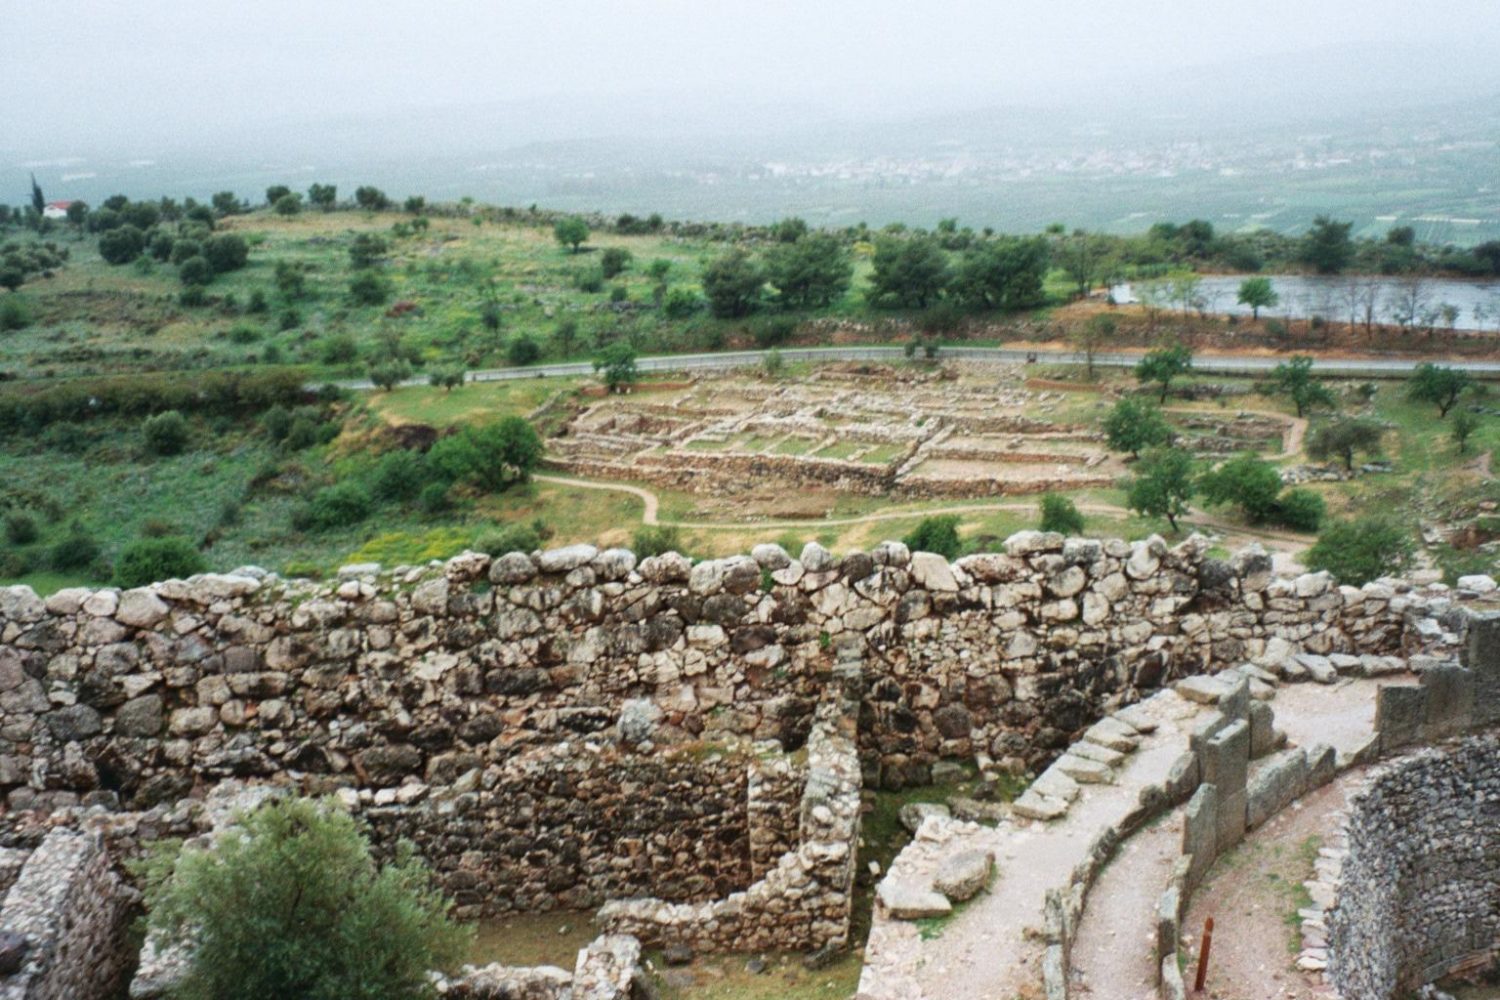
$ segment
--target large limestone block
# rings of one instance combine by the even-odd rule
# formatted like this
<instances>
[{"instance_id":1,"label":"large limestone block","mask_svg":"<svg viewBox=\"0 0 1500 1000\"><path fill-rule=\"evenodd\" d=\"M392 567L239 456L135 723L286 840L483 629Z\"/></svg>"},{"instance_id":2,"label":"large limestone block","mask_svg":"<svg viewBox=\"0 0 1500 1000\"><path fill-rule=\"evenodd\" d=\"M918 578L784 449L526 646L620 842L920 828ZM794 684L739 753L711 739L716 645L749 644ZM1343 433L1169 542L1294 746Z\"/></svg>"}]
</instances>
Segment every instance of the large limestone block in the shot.
<instances>
[{"instance_id":1,"label":"large limestone block","mask_svg":"<svg viewBox=\"0 0 1500 1000\"><path fill-rule=\"evenodd\" d=\"M934 876L933 888L953 902L961 902L971 898L988 884L994 865L994 854L988 851L965 850L946 858L939 866Z\"/></svg>"}]
</instances>

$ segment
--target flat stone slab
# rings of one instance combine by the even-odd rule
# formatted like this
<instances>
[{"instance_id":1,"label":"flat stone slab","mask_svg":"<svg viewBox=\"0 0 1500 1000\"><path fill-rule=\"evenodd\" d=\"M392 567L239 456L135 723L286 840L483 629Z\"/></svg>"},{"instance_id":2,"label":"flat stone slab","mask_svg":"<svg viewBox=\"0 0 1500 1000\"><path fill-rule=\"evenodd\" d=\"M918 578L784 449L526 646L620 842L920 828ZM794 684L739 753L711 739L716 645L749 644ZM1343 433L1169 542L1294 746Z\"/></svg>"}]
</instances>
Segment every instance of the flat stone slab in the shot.
<instances>
[{"instance_id":1,"label":"flat stone slab","mask_svg":"<svg viewBox=\"0 0 1500 1000\"><path fill-rule=\"evenodd\" d=\"M1132 728L1112 718L1107 717L1098 721L1084 733L1083 739L1122 753L1132 753L1139 745L1139 736Z\"/></svg>"},{"instance_id":2,"label":"flat stone slab","mask_svg":"<svg viewBox=\"0 0 1500 1000\"><path fill-rule=\"evenodd\" d=\"M1393 656L1380 656L1365 654L1360 657L1360 672L1366 677L1376 677L1405 672L1408 668L1407 663L1401 659Z\"/></svg>"},{"instance_id":3,"label":"flat stone slab","mask_svg":"<svg viewBox=\"0 0 1500 1000\"><path fill-rule=\"evenodd\" d=\"M1217 705L1220 698L1231 691L1230 685L1216 677L1205 675L1194 675L1177 680L1173 686L1175 691L1185 699L1203 705Z\"/></svg>"},{"instance_id":4,"label":"flat stone slab","mask_svg":"<svg viewBox=\"0 0 1500 1000\"><path fill-rule=\"evenodd\" d=\"M1066 815L1069 803L1041 795L1029 789L1012 803L1012 809L1015 814L1024 818L1045 821L1054 820Z\"/></svg>"},{"instance_id":5,"label":"flat stone slab","mask_svg":"<svg viewBox=\"0 0 1500 1000\"><path fill-rule=\"evenodd\" d=\"M1338 672L1328 657L1314 654L1300 654L1294 659L1306 669L1308 674L1314 682L1321 684L1333 684L1338 678Z\"/></svg>"},{"instance_id":6,"label":"flat stone slab","mask_svg":"<svg viewBox=\"0 0 1500 1000\"><path fill-rule=\"evenodd\" d=\"M1109 767L1117 767L1126 759L1126 755L1120 752L1089 741L1080 741L1070 746L1068 754L1102 764Z\"/></svg>"},{"instance_id":7,"label":"flat stone slab","mask_svg":"<svg viewBox=\"0 0 1500 1000\"><path fill-rule=\"evenodd\" d=\"M953 902L960 902L972 898L988 883L994 866L994 857L991 852L978 850L965 850L946 858L937 869L933 881L933 888Z\"/></svg>"},{"instance_id":8,"label":"flat stone slab","mask_svg":"<svg viewBox=\"0 0 1500 1000\"><path fill-rule=\"evenodd\" d=\"M877 888L877 897L888 915L895 919L914 920L945 916L952 912L952 905L947 897L933 890L893 882L890 878L885 878Z\"/></svg>"},{"instance_id":9,"label":"flat stone slab","mask_svg":"<svg viewBox=\"0 0 1500 1000\"><path fill-rule=\"evenodd\" d=\"M990 824L998 823L1008 816L1009 810L1006 805L998 802L984 802L968 797L957 796L950 798L949 803L954 818L975 823Z\"/></svg>"},{"instance_id":10,"label":"flat stone slab","mask_svg":"<svg viewBox=\"0 0 1500 1000\"><path fill-rule=\"evenodd\" d=\"M1077 782L1071 776L1056 768L1055 764L1045 771L1032 783L1029 790L1046 797L1070 803L1078 797L1080 790Z\"/></svg>"},{"instance_id":11,"label":"flat stone slab","mask_svg":"<svg viewBox=\"0 0 1500 1000\"><path fill-rule=\"evenodd\" d=\"M1142 704L1134 704L1121 709L1113 714L1113 718L1142 734L1149 734L1155 732L1159 726L1157 721Z\"/></svg>"},{"instance_id":12,"label":"flat stone slab","mask_svg":"<svg viewBox=\"0 0 1500 1000\"><path fill-rule=\"evenodd\" d=\"M1074 754L1070 751L1058 759L1054 766L1081 784L1107 784L1113 781L1114 773L1109 766Z\"/></svg>"}]
</instances>

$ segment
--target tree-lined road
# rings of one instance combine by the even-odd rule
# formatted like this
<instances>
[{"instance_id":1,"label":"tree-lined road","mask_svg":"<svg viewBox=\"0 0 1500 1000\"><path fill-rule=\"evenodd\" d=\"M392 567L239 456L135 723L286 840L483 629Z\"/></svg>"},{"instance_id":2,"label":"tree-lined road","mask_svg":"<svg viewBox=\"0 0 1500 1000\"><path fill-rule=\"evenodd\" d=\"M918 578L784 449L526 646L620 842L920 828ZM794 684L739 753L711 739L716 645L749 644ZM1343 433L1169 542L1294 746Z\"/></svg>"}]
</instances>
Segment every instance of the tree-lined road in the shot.
<instances>
[{"instance_id":1,"label":"tree-lined road","mask_svg":"<svg viewBox=\"0 0 1500 1000\"><path fill-rule=\"evenodd\" d=\"M1408 359L1315 358L1312 369L1320 375L1344 377L1403 378L1426 360L1462 368L1478 379L1500 379L1500 361L1472 361L1438 358ZM636 361L640 373L728 369L759 366L768 352L756 350L642 357ZM1029 361L1051 364L1083 364L1083 355L1076 351L944 346L939 355L939 360L1023 364ZM785 348L779 351L784 362L841 362L854 361L901 362L907 359L902 346ZM1249 375L1265 374L1286 361L1288 357L1197 354L1193 358L1193 371L1210 374ZM586 376L594 374L591 362L574 362L474 371L467 374L468 382L491 382L533 378ZM1093 359L1096 366L1123 368L1135 367L1146 351L1098 352ZM375 388L367 378L339 383L348 389L367 390ZM411 379L404 385L424 385L424 379Z\"/></svg>"}]
</instances>

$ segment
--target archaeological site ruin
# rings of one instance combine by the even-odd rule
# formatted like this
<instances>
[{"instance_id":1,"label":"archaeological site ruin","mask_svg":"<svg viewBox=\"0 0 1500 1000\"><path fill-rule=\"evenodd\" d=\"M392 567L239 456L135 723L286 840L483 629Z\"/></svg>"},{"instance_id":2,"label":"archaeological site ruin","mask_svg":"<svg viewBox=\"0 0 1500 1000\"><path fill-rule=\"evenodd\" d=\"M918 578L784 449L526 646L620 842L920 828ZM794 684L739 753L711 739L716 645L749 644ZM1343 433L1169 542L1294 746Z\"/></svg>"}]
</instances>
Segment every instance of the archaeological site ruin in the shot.
<instances>
[{"instance_id":1,"label":"archaeological site ruin","mask_svg":"<svg viewBox=\"0 0 1500 1000\"><path fill-rule=\"evenodd\" d=\"M1492 579L1468 576L1455 588L1390 580L1343 588L1321 573L1279 578L1258 548L1214 559L1205 541L1103 541L1024 531L992 553L949 560L892 543L837 557L814 542L794 556L771 544L734 558L699 561L581 545L496 558L474 553L418 567L346 566L332 583L281 579L254 568L125 590L0 591L0 1000L164 996L184 942L130 937L139 895L125 864L154 840L211 833L269 794L329 795L362 819L380 850L411 840L466 918L554 910L590 911L599 935L571 968L480 966L439 984L446 997L597 1000L638 996L643 955L669 945L705 952L797 951L815 962L847 950L860 885L875 898L858 995L871 999L1023 996L1185 996L1194 901L1215 858L1271 829L1290 808L1336 784L1350 799L1301 914L1299 969L1324 996L1384 1000L1448 975L1492 966L1500 939L1500 627ZM966 462L1068 464L1085 479L1098 452L1081 434L950 418L941 436L864 411L856 385L802 399L795 388L767 389L768 400L691 392L669 410L597 404L572 421L568 460L598 477L624 462L671 477L701 461L735 463L733 443L764 437L846 477L861 463L886 487L938 496ZM983 796L909 810L913 839L887 871L873 872L859 850L865 796L925 784L954 765L1025 788L1011 803ZM1103 946L1099 925L1134 839L1177 830L1165 866L1138 873L1151 904L1127 912L1127 933Z\"/></svg>"}]
</instances>

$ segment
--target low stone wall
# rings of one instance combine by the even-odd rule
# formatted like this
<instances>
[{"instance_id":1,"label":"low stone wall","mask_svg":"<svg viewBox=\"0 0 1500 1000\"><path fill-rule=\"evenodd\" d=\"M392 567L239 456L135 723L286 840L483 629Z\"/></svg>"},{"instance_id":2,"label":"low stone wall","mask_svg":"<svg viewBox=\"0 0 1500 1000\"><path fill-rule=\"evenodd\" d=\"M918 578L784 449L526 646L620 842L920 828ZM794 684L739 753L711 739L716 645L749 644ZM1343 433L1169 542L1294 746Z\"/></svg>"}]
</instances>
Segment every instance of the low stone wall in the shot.
<instances>
[{"instance_id":1,"label":"low stone wall","mask_svg":"<svg viewBox=\"0 0 1500 1000\"><path fill-rule=\"evenodd\" d=\"M0 974L0 1000L74 1000L111 996L120 986L131 959L125 946L128 917L138 898L113 870L100 835L59 828L46 835L26 859L0 905L0 935L18 935L26 949L21 967L11 975Z\"/></svg>"},{"instance_id":2,"label":"low stone wall","mask_svg":"<svg viewBox=\"0 0 1500 1000\"><path fill-rule=\"evenodd\" d=\"M557 967L510 967L495 965L468 968L462 975L452 979L440 977L436 984L439 995L452 1000L631 1000L638 995L635 986L640 976L640 943L629 936L607 935L596 939L580 951L572 974Z\"/></svg>"},{"instance_id":3,"label":"low stone wall","mask_svg":"<svg viewBox=\"0 0 1500 1000\"><path fill-rule=\"evenodd\" d=\"M848 944L860 816L860 770L854 739L862 680L859 662L851 657L839 663L829 698L822 703L807 746L807 780L799 804L798 840L755 884L726 898L698 904L671 904L656 897L611 901L601 909L595 920L607 931L632 935L648 944L672 943L710 951L749 951L767 949L841 950Z\"/></svg>"},{"instance_id":4,"label":"low stone wall","mask_svg":"<svg viewBox=\"0 0 1500 1000\"><path fill-rule=\"evenodd\" d=\"M1384 766L1352 803L1346 829L1348 847L1339 872L1336 900L1325 916L1329 934L1328 977L1336 989L1348 1000L1385 1000L1461 969L1485 969L1500 953L1500 749L1500 738L1492 736L1467 738L1455 746L1423 750Z\"/></svg>"}]
</instances>

